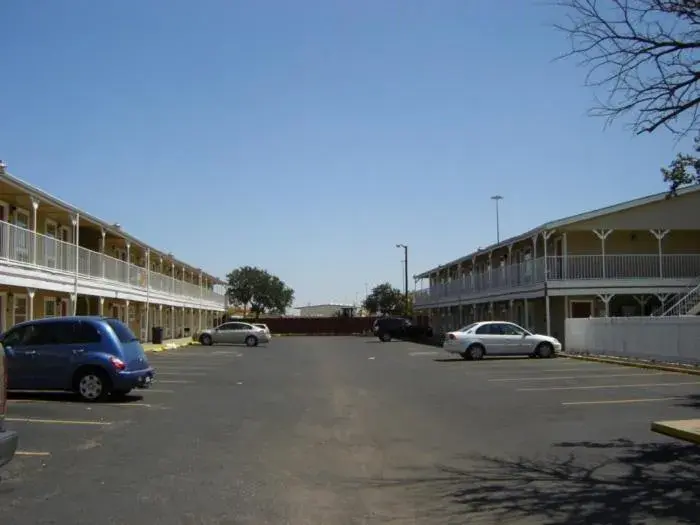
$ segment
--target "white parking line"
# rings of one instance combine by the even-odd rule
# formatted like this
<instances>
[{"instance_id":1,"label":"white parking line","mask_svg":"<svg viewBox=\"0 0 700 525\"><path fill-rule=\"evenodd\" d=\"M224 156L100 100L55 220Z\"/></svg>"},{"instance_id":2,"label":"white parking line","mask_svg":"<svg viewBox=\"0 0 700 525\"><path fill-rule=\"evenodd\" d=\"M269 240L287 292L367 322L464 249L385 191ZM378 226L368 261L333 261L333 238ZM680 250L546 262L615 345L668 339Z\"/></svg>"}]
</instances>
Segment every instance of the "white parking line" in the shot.
<instances>
[{"instance_id":1,"label":"white parking line","mask_svg":"<svg viewBox=\"0 0 700 525\"><path fill-rule=\"evenodd\" d=\"M432 355L436 355L440 352L434 351L414 351L416 352L411 352L407 355L411 356L415 356Z\"/></svg>"},{"instance_id":2,"label":"white parking line","mask_svg":"<svg viewBox=\"0 0 700 525\"><path fill-rule=\"evenodd\" d=\"M657 383L646 383L622 385L595 385L581 386L559 387L527 388L523 388L515 389L518 391L553 391L576 390L612 389L619 388L635 388L658 387L671 387L692 385L696 385L700 384L700 381L696 381L692 382Z\"/></svg>"},{"instance_id":3,"label":"white parking line","mask_svg":"<svg viewBox=\"0 0 700 525\"><path fill-rule=\"evenodd\" d=\"M565 406L588 405L596 405L619 404L644 403L645 402L657 402L684 399L684 397L676 396L674 397L652 398L626 399L620 400L609 400L587 401L565 402L560 403Z\"/></svg>"},{"instance_id":4,"label":"white parking line","mask_svg":"<svg viewBox=\"0 0 700 525\"><path fill-rule=\"evenodd\" d=\"M605 379L611 377L622 377L645 376L672 375L676 375L671 372L636 372L638 373L614 374L602 374L570 376L548 376L544 377L540 376L511 378L503 378L489 379L488 382L506 382L529 381L538 381L561 380L570 380L582 378L586 379L591 378L598 378Z\"/></svg>"}]
</instances>

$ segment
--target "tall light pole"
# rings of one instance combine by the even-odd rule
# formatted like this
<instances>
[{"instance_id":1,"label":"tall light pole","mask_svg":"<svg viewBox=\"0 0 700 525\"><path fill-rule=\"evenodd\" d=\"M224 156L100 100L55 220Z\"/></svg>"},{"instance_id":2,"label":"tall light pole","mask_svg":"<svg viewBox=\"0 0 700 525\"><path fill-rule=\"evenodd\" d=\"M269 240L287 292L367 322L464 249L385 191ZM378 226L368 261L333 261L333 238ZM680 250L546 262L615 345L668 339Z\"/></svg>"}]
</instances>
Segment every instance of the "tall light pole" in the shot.
<instances>
[{"instance_id":1,"label":"tall light pole","mask_svg":"<svg viewBox=\"0 0 700 525\"><path fill-rule=\"evenodd\" d=\"M408 246L404 244L396 244L396 248L403 248L404 254L404 291L405 297L404 314L408 317L409 311L409 302L408 279Z\"/></svg>"},{"instance_id":2,"label":"tall light pole","mask_svg":"<svg viewBox=\"0 0 700 525\"><path fill-rule=\"evenodd\" d=\"M495 195L490 198L495 201L496 205L496 217L497 243L500 243L500 224L499 205L499 201L503 199L504 198L500 195Z\"/></svg>"}]
</instances>

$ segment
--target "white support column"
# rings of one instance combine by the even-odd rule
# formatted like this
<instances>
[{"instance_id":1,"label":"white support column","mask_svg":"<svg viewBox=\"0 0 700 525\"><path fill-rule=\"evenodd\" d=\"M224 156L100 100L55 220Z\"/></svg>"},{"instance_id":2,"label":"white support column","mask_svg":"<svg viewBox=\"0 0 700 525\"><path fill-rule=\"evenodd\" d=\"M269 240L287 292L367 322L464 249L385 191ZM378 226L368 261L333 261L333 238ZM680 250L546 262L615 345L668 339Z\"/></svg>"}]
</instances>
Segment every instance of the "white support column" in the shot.
<instances>
[{"instance_id":1,"label":"white support column","mask_svg":"<svg viewBox=\"0 0 700 525\"><path fill-rule=\"evenodd\" d=\"M105 229L101 229L100 254L101 252L101 274L102 278L105 278L106 266L106 260L105 256L106 246L106 233L107 233Z\"/></svg>"},{"instance_id":2,"label":"white support column","mask_svg":"<svg viewBox=\"0 0 700 525\"><path fill-rule=\"evenodd\" d=\"M38 213L39 201L36 197L32 196L31 198L32 210L32 233L33 231L32 239L32 260L33 264L37 264L37 251L38 235L37 237L38 229Z\"/></svg>"},{"instance_id":3,"label":"white support column","mask_svg":"<svg viewBox=\"0 0 700 525\"><path fill-rule=\"evenodd\" d=\"M163 305L161 304L158 305L159 313L159 326L162 330L166 329L164 328L163 319Z\"/></svg>"},{"instance_id":4,"label":"white support column","mask_svg":"<svg viewBox=\"0 0 700 525\"><path fill-rule=\"evenodd\" d=\"M126 246L126 264L127 262L126 271L126 284L130 286L131 284L130 278L131 270L131 243L127 241Z\"/></svg>"},{"instance_id":5,"label":"white support column","mask_svg":"<svg viewBox=\"0 0 700 525\"><path fill-rule=\"evenodd\" d=\"M99 297L98 300L98 315L101 317L105 316L104 315L104 306L105 298L103 297Z\"/></svg>"},{"instance_id":6,"label":"white support column","mask_svg":"<svg viewBox=\"0 0 700 525\"><path fill-rule=\"evenodd\" d=\"M127 299L125 302L125 307L124 311L125 311L123 322L131 329L130 322L130 300Z\"/></svg>"},{"instance_id":7,"label":"white support column","mask_svg":"<svg viewBox=\"0 0 700 525\"><path fill-rule=\"evenodd\" d=\"M641 316L646 316L645 308L649 301L651 297L652 296L642 295L633 295L634 298L640 306L641 312Z\"/></svg>"},{"instance_id":8,"label":"white support column","mask_svg":"<svg viewBox=\"0 0 700 525\"><path fill-rule=\"evenodd\" d=\"M175 281L176 283L175 274L175 264L173 261L171 264L171 294L175 295L176 291L176 290Z\"/></svg>"},{"instance_id":9,"label":"white support column","mask_svg":"<svg viewBox=\"0 0 700 525\"><path fill-rule=\"evenodd\" d=\"M614 296L614 294L599 294L598 296L604 304L605 306L605 317L610 317L610 309L609 304L612 299Z\"/></svg>"},{"instance_id":10,"label":"white support column","mask_svg":"<svg viewBox=\"0 0 700 525\"><path fill-rule=\"evenodd\" d=\"M202 286L203 280L202 273L200 270L199 277L199 294L200 296L198 312L199 319L198 324L198 331L202 331L203 327L202 326L202 312L203 304L202 306L203 292Z\"/></svg>"},{"instance_id":11,"label":"white support column","mask_svg":"<svg viewBox=\"0 0 700 525\"><path fill-rule=\"evenodd\" d=\"M602 278L606 279L606 238L614 231L611 229L599 229L601 230L594 229L593 232L601 241L602 268Z\"/></svg>"},{"instance_id":12,"label":"white support column","mask_svg":"<svg viewBox=\"0 0 700 525\"><path fill-rule=\"evenodd\" d=\"M545 303L546 327L546 332L548 336L551 336L551 312L550 297L547 289L548 273L548 240L554 232L554 230L548 230L540 232L543 239L543 257L544 261L543 266L544 271Z\"/></svg>"},{"instance_id":13,"label":"white support column","mask_svg":"<svg viewBox=\"0 0 700 525\"><path fill-rule=\"evenodd\" d=\"M567 233L563 231L562 236L562 277L564 280L568 279L568 244Z\"/></svg>"},{"instance_id":14,"label":"white support column","mask_svg":"<svg viewBox=\"0 0 700 525\"><path fill-rule=\"evenodd\" d=\"M34 320L34 299L36 292L36 290L32 288L27 288L27 292L28 298L27 297L28 307L28 319L30 320Z\"/></svg>"},{"instance_id":15,"label":"white support column","mask_svg":"<svg viewBox=\"0 0 700 525\"><path fill-rule=\"evenodd\" d=\"M171 305L170 310L170 328L171 332L170 334L170 338L173 339L175 338L175 307ZM174 270L174 266L173 264L173 268Z\"/></svg>"},{"instance_id":16,"label":"white support column","mask_svg":"<svg viewBox=\"0 0 700 525\"><path fill-rule=\"evenodd\" d=\"M72 293L74 294L70 294L69 299L70 307L70 311L73 316L77 315L77 300L78 296L77 293Z\"/></svg>"},{"instance_id":17,"label":"white support column","mask_svg":"<svg viewBox=\"0 0 700 525\"><path fill-rule=\"evenodd\" d=\"M666 307L666 303L669 297L670 297L674 294L666 293L655 294L656 298L657 297L661 304L660 305L659 315L663 315L664 312L665 314Z\"/></svg>"},{"instance_id":18,"label":"white support column","mask_svg":"<svg viewBox=\"0 0 700 525\"><path fill-rule=\"evenodd\" d=\"M512 322L519 322L519 320L515 320L514 317L514 302L511 298L509 301L508 308L508 312L509 320Z\"/></svg>"},{"instance_id":19,"label":"white support column","mask_svg":"<svg viewBox=\"0 0 700 525\"><path fill-rule=\"evenodd\" d=\"M663 279L663 261L662 242L664 238L671 230L651 229L650 232L657 240L657 246L658 254L659 262L658 260L659 268L659 277Z\"/></svg>"},{"instance_id":20,"label":"white support column","mask_svg":"<svg viewBox=\"0 0 700 525\"><path fill-rule=\"evenodd\" d=\"M80 216L77 212L71 219L72 224L74 228L75 259L74 288L73 294L74 298L72 301L72 315L77 315L77 297L78 293L79 271L79 240Z\"/></svg>"},{"instance_id":21,"label":"white support column","mask_svg":"<svg viewBox=\"0 0 700 525\"><path fill-rule=\"evenodd\" d=\"M146 336L146 342L150 339L150 288L151 273L150 254L150 249L146 249L146 307L145 314Z\"/></svg>"}]
</instances>

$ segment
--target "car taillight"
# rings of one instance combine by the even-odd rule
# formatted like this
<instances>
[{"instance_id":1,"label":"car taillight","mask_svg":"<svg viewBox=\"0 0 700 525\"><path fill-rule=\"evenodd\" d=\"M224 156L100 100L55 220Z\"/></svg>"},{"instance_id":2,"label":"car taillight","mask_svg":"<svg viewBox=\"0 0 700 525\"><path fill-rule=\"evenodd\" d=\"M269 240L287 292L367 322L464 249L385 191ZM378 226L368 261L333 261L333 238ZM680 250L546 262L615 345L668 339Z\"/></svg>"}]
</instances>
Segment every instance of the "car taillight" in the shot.
<instances>
[{"instance_id":1,"label":"car taillight","mask_svg":"<svg viewBox=\"0 0 700 525\"><path fill-rule=\"evenodd\" d=\"M115 357L110 357L110 361L113 366L118 370L125 370L126 368L126 364L121 360Z\"/></svg>"},{"instance_id":2,"label":"car taillight","mask_svg":"<svg viewBox=\"0 0 700 525\"><path fill-rule=\"evenodd\" d=\"M456 336L454 334L450 333L447 337L452 340L456 339Z\"/></svg>"}]
</instances>

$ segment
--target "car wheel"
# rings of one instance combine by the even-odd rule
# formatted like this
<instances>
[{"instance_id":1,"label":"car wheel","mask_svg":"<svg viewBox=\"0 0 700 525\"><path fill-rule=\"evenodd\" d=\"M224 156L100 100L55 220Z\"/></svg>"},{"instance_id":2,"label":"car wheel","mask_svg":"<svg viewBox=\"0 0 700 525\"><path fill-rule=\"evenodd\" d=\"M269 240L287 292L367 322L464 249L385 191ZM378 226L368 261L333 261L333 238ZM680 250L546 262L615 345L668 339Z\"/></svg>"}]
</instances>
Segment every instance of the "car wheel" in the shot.
<instances>
[{"instance_id":1,"label":"car wheel","mask_svg":"<svg viewBox=\"0 0 700 525\"><path fill-rule=\"evenodd\" d=\"M245 341L246 346L250 347L254 347L258 345L258 339L254 336L251 335L246 338Z\"/></svg>"},{"instance_id":2,"label":"car wheel","mask_svg":"<svg viewBox=\"0 0 700 525\"><path fill-rule=\"evenodd\" d=\"M96 402L105 398L110 392L109 380L106 374L102 371L98 369L89 369L79 373L76 378L75 383L75 390L82 400L89 402Z\"/></svg>"},{"instance_id":3,"label":"car wheel","mask_svg":"<svg viewBox=\"0 0 700 525\"><path fill-rule=\"evenodd\" d=\"M206 334L203 334L200 338L200 342L202 345L209 346L213 344L213 341L210 335Z\"/></svg>"},{"instance_id":4,"label":"car wheel","mask_svg":"<svg viewBox=\"0 0 700 525\"><path fill-rule=\"evenodd\" d=\"M472 344L466 351L463 355L463 358L469 360L480 360L484 357L485 351L484 347L479 344Z\"/></svg>"},{"instance_id":5,"label":"car wheel","mask_svg":"<svg viewBox=\"0 0 700 525\"><path fill-rule=\"evenodd\" d=\"M541 358L552 358L555 354L553 346L549 343L544 342L539 344L536 350L536 355Z\"/></svg>"},{"instance_id":6,"label":"car wheel","mask_svg":"<svg viewBox=\"0 0 700 525\"><path fill-rule=\"evenodd\" d=\"M382 333L379 338L383 342L390 342L392 338L390 333Z\"/></svg>"}]
</instances>

